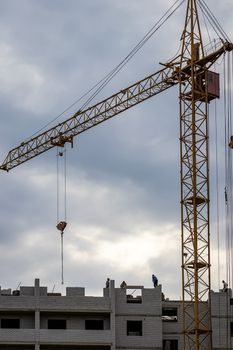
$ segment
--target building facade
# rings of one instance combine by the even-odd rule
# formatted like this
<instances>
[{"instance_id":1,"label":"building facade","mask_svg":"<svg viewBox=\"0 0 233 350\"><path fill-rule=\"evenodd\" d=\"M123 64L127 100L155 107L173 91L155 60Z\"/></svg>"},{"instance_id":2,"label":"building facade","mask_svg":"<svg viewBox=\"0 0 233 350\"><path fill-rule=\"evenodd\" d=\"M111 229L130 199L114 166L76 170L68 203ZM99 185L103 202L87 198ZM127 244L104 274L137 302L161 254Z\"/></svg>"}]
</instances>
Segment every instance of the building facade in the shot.
<instances>
[{"instance_id":1,"label":"building facade","mask_svg":"<svg viewBox=\"0 0 233 350\"><path fill-rule=\"evenodd\" d=\"M40 280L36 278L34 286L21 288L15 291L7 290L0 290L0 350L7 350L77 350L134 350L138 349L153 350L181 350L183 346L182 325L182 306L181 301L164 300L160 285L154 288L145 288L141 286L127 286L123 288L115 288L114 281L110 280L109 287L103 289L103 296L97 297L85 296L85 289L78 287L67 287L65 297L58 293L47 293L47 287L40 287ZM232 307L232 298L231 291L229 288L226 292L212 293L211 297L212 303L213 348L217 350L232 349L233 322L231 321Z\"/></svg>"}]
</instances>

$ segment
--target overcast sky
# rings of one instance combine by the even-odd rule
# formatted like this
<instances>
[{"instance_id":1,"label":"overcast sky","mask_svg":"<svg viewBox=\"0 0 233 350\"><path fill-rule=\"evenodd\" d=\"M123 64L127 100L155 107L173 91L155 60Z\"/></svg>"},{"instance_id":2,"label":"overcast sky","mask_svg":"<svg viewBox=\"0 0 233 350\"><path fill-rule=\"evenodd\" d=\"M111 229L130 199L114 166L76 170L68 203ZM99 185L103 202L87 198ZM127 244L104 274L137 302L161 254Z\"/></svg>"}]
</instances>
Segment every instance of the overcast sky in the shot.
<instances>
[{"instance_id":1,"label":"overcast sky","mask_svg":"<svg viewBox=\"0 0 233 350\"><path fill-rule=\"evenodd\" d=\"M137 284L151 287L151 273L156 274L167 297L181 298L181 267L179 160L179 117L178 88L174 87L125 113L92 129L75 139L74 148L67 147L67 227L64 234L64 286L61 286L60 236L57 228L57 158L55 149L44 154L6 173L0 172L0 286L15 289L19 285L32 285L35 278L41 278L41 285L47 285L50 291L64 291L65 286L85 286L88 295L100 294L107 278L115 279L117 287L124 280L129 284ZM7 152L53 119L114 68L175 1L168 0L0 0L0 113L1 117L0 140L1 162L5 157ZM177 53L184 24L185 3L155 35L98 97L96 102L160 69L159 62L166 62ZM206 0L229 36L233 37L232 21L233 5L232 0ZM212 288L218 289L217 269L216 208L213 194L212 209L211 253L213 269ZM221 211L221 279L225 278L224 255L224 207ZM60 219L64 219L63 179L60 173ZM224 188L224 179L220 178L220 196L223 206ZM64 119L80 108L80 103L63 115ZM213 193L215 183L214 164L212 164L211 187ZM224 122L219 114L219 125Z\"/></svg>"}]
</instances>

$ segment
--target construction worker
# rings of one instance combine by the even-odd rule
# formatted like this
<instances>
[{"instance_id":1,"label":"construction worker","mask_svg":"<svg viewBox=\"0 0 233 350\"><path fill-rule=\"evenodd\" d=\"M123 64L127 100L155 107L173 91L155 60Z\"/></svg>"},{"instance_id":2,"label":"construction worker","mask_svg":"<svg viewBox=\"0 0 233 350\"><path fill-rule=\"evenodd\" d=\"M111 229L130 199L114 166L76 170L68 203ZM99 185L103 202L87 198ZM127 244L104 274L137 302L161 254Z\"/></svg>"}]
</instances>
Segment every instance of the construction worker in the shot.
<instances>
[{"instance_id":1,"label":"construction worker","mask_svg":"<svg viewBox=\"0 0 233 350\"><path fill-rule=\"evenodd\" d=\"M225 292L226 292L228 288L228 284L223 280L222 279L223 287L222 291Z\"/></svg>"},{"instance_id":2,"label":"construction worker","mask_svg":"<svg viewBox=\"0 0 233 350\"><path fill-rule=\"evenodd\" d=\"M106 283L106 288L109 288L110 282L110 278L107 278Z\"/></svg>"},{"instance_id":3,"label":"construction worker","mask_svg":"<svg viewBox=\"0 0 233 350\"><path fill-rule=\"evenodd\" d=\"M123 281L120 286L122 288L126 288L127 286L126 282L124 281Z\"/></svg>"},{"instance_id":4,"label":"construction worker","mask_svg":"<svg viewBox=\"0 0 233 350\"><path fill-rule=\"evenodd\" d=\"M154 287L157 287L158 283L158 281L157 277L153 274L152 275L152 280Z\"/></svg>"}]
</instances>

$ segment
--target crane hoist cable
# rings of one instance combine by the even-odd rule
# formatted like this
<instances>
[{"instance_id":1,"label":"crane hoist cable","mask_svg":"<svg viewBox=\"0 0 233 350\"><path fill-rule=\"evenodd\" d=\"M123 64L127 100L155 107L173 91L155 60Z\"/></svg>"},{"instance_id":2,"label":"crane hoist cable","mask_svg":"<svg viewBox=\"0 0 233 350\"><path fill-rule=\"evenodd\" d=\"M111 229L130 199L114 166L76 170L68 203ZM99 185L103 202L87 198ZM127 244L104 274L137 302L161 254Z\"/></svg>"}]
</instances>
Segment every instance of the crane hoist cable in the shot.
<instances>
[{"instance_id":1,"label":"crane hoist cable","mask_svg":"<svg viewBox=\"0 0 233 350\"><path fill-rule=\"evenodd\" d=\"M226 247L227 251L226 262L226 273L228 280L229 284L231 284L232 278L232 271L231 267L232 259L231 254L232 256L232 153L232 147L233 149L232 142L232 122L231 118L232 113L231 108L231 95L232 73L232 64L230 59L231 55L227 55L226 58L227 61L225 71L226 76L225 81L225 91L226 89L225 98L226 102L225 109L225 127L226 157L225 155L226 161L226 176L225 174L226 180L226 222L227 226L226 235L227 233L226 240Z\"/></svg>"},{"instance_id":2,"label":"crane hoist cable","mask_svg":"<svg viewBox=\"0 0 233 350\"><path fill-rule=\"evenodd\" d=\"M217 104L217 100L215 98L214 105L214 119L215 141L215 165L216 181L215 185L216 195L216 223L217 245L217 274L218 290L220 290L220 265L221 261L220 248L220 220L219 199L219 191L220 193L219 184L219 150L218 146L219 138L219 131L218 133L219 128L218 121ZM221 335L220 318L218 320L218 329L219 345L221 348ZM221 300L220 299L220 295L219 293L218 300L218 305L220 311Z\"/></svg>"},{"instance_id":3,"label":"crane hoist cable","mask_svg":"<svg viewBox=\"0 0 233 350\"><path fill-rule=\"evenodd\" d=\"M92 95L87 99L79 109L81 111L100 93L103 89L120 71L146 43L166 22L181 6L186 0L176 0L156 23L152 27L143 37L130 52L124 59L103 78L98 82L91 88L77 99L54 118L49 122L26 139L26 141L37 135L62 116L78 103L91 93L93 91Z\"/></svg>"},{"instance_id":4,"label":"crane hoist cable","mask_svg":"<svg viewBox=\"0 0 233 350\"><path fill-rule=\"evenodd\" d=\"M226 227L225 246L225 278L230 287L232 283L232 246L233 240L232 233L233 229L232 208L233 210L232 201L232 158L231 149L232 147L228 144L232 134L232 94L231 90L233 78L233 60L231 63L232 55L228 54L223 55L224 68L223 91L224 103L223 107L224 111L225 127L224 134L225 132L225 192L224 194L225 198L226 218L225 222ZM217 216L216 220L217 224L216 227L217 231L218 271L218 285L220 291L220 275L222 272L220 268L222 264L221 260L220 249L221 244L220 239L220 201L219 190L220 186L219 181L219 174L220 170L219 165L219 151L218 147L219 141L219 128L217 116L217 105L215 99L215 116L214 121L215 125L215 150L216 182L215 186L216 198L216 208ZM229 335L229 330L226 331L221 328L222 321L219 317L218 324L218 329L219 345L220 349L225 344L231 342ZM220 309L224 297L224 301L227 312L227 317L232 316L228 314L230 309L229 304L229 299L228 292L218 296L218 309ZM232 348L229 343L227 347Z\"/></svg>"},{"instance_id":5,"label":"crane hoist cable","mask_svg":"<svg viewBox=\"0 0 233 350\"><path fill-rule=\"evenodd\" d=\"M60 231L61 245L61 284L64 284L64 248L63 239L64 231L67 225L67 206L66 201L67 179L67 167L66 152L66 148L64 145L64 149L61 150L61 147L57 147L57 223L56 228ZM63 186L61 186L60 177L60 168L61 158L63 161L63 177L64 183L63 181ZM61 199L60 190L60 186L63 190L63 208L61 209L60 203Z\"/></svg>"},{"instance_id":6,"label":"crane hoist cable","mask_svg":"<svg viewBox=\"0 0 233 350\"><path fill-rule=\"evenodd\" d=\"M224 108L225 130L225 209L226 231L225 243L226 247L225 249L226 253L225 259L226 263L226 269L225 273L229 286L232 287L232 268L233 258L232 254L233 244L233 217L232 213L233 205L233 198L232 187L233 183L232 174L233 167L232 166L232 150L233 146L232 125L232 93L233 71L233 59L232 55L227 54L224 61ZM229 296L227 294L225 300L226 304L227 316L226 314L227 319L232 316L232 312L229 304L230 304ZM227 335L227 347L232 349L232 340L229 334L229 330L227 326L226 337Z\"/></svg>"},{"instance_id":7,"label":"crane hoist cable","mask_svg":"<svg viewBox=\"0 0 233 350\"><path fill-rule=\"evenodd\" d=\"M220 277L221 272L220 271L221 262L220 245L220 194L219 196L220 190L220 186L219 177L220 173L219 164L219 139L220 137L218 119L218 106L217 99L215 99L214 104L214 128L215 154L215 158L214 162L216 178L215 181L215 187L214 191L216 194L216 223L217 249L217 277L218 289L220 292L220 286L221 282ZM218 329L219 347L222 348L222 335L221 320L219 317L218 322ZM210 42L211 42L210 36L206 22L204 14L203 13L203 18L206 28ZM218 297L218 308L220 311L221 303L221 296L219 292ZM213 71L216 72L216 61L213 66ZM215 51L217 48L217 43L215 42ZM225 54L223 59L225 59Z\"/></svg>"}]
</instances>

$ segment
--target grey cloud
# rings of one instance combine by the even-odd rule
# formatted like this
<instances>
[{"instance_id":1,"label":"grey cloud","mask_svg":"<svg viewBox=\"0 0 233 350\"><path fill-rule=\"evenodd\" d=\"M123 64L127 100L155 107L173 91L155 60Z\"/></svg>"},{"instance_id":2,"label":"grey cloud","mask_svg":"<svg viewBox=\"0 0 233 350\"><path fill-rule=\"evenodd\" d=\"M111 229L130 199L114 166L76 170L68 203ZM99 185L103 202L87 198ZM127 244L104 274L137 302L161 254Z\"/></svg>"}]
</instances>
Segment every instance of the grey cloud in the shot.
<instances>
[{"instance_id":1,"label":"grey cloud","mask_svg":"<svg viewBox=\"0 0 233 350\"><path fill-rule=\"evenodd\" d=\"M151 273L158 273L166 295L179 297L180 283L179 239L176 247L171 249L171 260L167 261L163 253L148 261L138 261L138 269L128 266L124 269L112 263L107 266L105 261L96 261L93 269L93 261L72 260L68 247L90 257L96 258L95 233L101 243L117 242L124 237L132 241L144 230L155 231L165 223L171 224L175 231L179 233L179 119L178 92L175 88L91 130L76 139L74 149L68 152L67 204L68 214L68 225L65 240L65 284L87 286L90 293L95 293L103 287L106 277L114 278L119 285L123 279L135 283L151 286ZM57 115L67 106L119 63L170 5L170 1L159 1L155 9L154 0L140 1L112 1L106 0L90 1L14 0L1 0L0 27L0 45L8 45L12 50L8 57L14 58L13 65L4 65L10 70L2 73L9 87L9 92L0 89L1 137L1 160L7 151ZM36 158L7 174L1 174L0 242L1 258L4 264L0 263L1 285L14 286L19 282L32 284L35 277L40 277L43 284L60 286L60 257L59 234L56 229L56 156L54 150ZM171 57L178 49L184 14L184 7L144 48L98 98L103 98L159 69L159 62ZM231 30L231 24L226 13L229 9L224 0L219 9L220 21L223 17L225 30ZM10 67L20 68L23 63L27 76L16 81ZM38 73L42 83L33 83L29 72ZM93 240L88 241L81 234L93 235ZM65 118L77 109L78 105L63 116ZM213 9L221 3L214 2Z\"/></svg>"}]
</instances>

